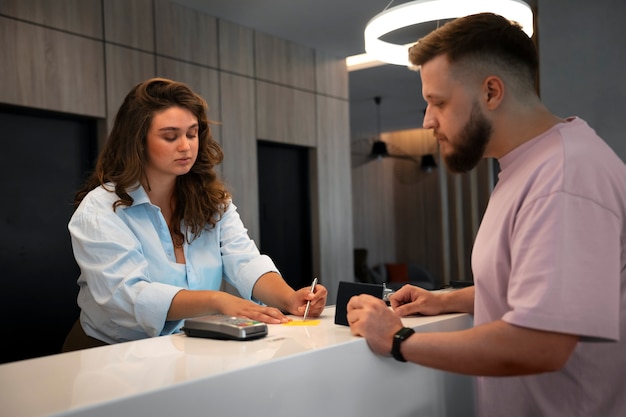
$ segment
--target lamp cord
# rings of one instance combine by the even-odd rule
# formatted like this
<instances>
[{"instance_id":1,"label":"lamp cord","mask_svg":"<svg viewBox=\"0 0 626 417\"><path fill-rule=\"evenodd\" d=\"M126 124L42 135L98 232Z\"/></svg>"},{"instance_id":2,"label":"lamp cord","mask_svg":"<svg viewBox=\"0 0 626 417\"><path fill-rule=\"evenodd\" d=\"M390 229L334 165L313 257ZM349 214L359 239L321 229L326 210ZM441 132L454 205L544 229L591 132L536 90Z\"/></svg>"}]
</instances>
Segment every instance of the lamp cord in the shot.
<instances>
[{"instance_id":1,"label":"lamp cord","mask_svg":"<svg viewBox=\"0 0 626 417\"><path fill-rule=\"evenodd\" d=\"M376 104L377 112L377 124L378 136L378 140L381 140L381 129L380 114L380 110L381 96L376 96L375 95L374 100Z\"/></svg>"},{"instance_id":2,"label":"lamp cord","mask_svg":"<svg viewBox=\"0 0 626 417\"><path fill-rule=\"evenodd\" d=\"M389 7L394 1L395 0L390 0L386 7L382 10L384 11L387 10Z\"/></svg>"}]
</instances>

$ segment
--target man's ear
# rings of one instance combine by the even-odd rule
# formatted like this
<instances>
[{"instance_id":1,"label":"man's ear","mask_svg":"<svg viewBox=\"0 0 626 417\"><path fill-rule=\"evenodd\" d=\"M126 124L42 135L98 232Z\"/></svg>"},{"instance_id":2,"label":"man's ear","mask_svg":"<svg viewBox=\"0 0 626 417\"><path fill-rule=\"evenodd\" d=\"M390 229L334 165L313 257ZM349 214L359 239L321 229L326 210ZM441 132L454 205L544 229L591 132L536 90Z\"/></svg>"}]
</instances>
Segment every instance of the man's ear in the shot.
<instances>
[{"instance_id":1,"label":"man's ear","mask_svg":"<svg viewBox=\"0 0 626 417\"><path fill-rule=\"evenodd\" d=\"M484 80L483 85L483 94L485 106L489 109L492 110L498 107L502 101L504 96L504 84L501 78L496 76L489 76Z\"/></svg>"}]
</instances>

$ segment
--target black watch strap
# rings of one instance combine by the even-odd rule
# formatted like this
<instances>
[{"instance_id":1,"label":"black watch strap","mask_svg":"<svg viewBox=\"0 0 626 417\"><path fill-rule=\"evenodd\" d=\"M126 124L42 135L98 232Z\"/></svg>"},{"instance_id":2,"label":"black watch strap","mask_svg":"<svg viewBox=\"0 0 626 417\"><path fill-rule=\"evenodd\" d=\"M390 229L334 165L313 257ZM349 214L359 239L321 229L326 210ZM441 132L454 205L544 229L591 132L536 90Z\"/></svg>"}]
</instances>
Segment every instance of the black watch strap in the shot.
<instances>
[{"instance_id":1,"label":"black watch strap","mask_svg":"<svg viewBox=\"0 0 626 417\"><path fill-rule=\"evenodd\" d=\"M404 341L413 334L416 332L411 328L404 327L394 334L391 353L393 357L397 360L402 362L406 362L406 360L403 356L400 350L400 347L403 341Z\"/></svg>"}]
</instances>

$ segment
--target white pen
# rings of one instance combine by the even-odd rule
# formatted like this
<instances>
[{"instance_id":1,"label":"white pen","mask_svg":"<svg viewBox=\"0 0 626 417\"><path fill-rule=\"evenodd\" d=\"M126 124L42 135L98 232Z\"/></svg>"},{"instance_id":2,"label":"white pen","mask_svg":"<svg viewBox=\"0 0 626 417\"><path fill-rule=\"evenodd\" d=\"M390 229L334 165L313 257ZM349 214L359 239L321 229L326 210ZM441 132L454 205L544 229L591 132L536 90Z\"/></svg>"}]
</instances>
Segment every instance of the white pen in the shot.
<instances>
[{"instance_id":1,"label":"white pen","mask_svg":"<svg viewBox=\"0 0 626 417\"><path fill-rule=\"evenodd\" d=\"M303 321L306 321L309 311L311 302L310 299L307 303L303 318ZM317 283L317 277L315 277L313 281L311 286L310 293L314 293L315 287Z\"/></svg>"}]
</instances>

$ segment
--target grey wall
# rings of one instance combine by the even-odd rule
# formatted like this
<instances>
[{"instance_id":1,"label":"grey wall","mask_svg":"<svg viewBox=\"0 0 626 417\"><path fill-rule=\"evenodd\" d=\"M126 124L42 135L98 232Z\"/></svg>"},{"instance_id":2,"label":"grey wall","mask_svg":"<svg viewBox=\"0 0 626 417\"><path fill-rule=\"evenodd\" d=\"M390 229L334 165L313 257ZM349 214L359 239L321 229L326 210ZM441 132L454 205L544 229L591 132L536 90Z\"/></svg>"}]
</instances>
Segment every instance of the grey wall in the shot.
<instances>
[{"instance_id":1,"label":"grey wall","mask_svg":"<svg viewBox=\"0 0 626 417\"><path fill-rule=\"evenodd\" d=\"M542 99L553 112L562 117L578 116L586 120L611 147L626 162L626 139L622 123L626 117L626 77L623 72L626 65L626 26L623 21L626 16L626 2L619 0L538 0L538 22L540 65L540 91Z\"/></svg>"}]
</instances>

